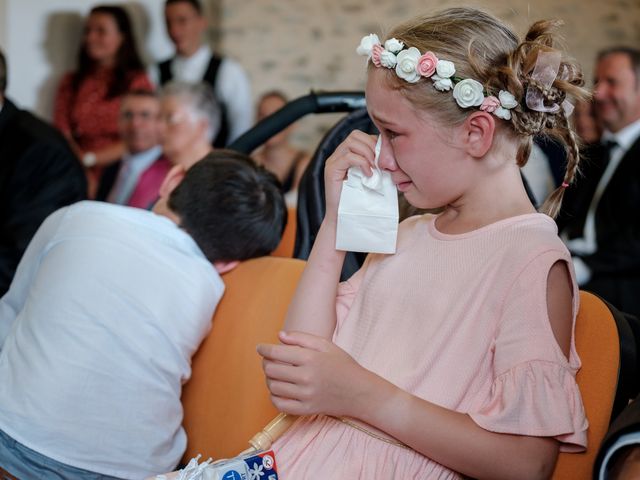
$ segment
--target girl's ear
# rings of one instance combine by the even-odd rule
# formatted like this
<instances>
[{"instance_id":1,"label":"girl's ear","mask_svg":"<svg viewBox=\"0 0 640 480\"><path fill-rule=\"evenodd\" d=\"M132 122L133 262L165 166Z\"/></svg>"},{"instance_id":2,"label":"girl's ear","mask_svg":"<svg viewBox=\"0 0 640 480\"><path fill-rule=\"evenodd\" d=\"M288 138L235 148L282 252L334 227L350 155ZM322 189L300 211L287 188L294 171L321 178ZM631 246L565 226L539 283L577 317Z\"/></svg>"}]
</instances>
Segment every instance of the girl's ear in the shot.
<instances>
[{"instance_id":1,"label":"girl's ear","mask_svg":"<svg viewBox=\"0 0 640 480\"><path fill-rule=\"evenodd\" d=\"M183 179L186 173L186 169L181 165L175 165L167 174L159 190L159 197L166 199L180 183Z\"/></svg>"},{"instance_id":2,"label":"girl's ear","mask_svg":"<svg viewBox=\"0 0 640 480\"><path fill-rule=\"evenodd\" d=\"M466 152L471 156L475 158L481 158L488 152L492 145L494 139L495 127L495 117L490 113L482 111L477 111L470 114L466 119L463 126L465 137L465 144Z\"/></svg>"}]
</instances>

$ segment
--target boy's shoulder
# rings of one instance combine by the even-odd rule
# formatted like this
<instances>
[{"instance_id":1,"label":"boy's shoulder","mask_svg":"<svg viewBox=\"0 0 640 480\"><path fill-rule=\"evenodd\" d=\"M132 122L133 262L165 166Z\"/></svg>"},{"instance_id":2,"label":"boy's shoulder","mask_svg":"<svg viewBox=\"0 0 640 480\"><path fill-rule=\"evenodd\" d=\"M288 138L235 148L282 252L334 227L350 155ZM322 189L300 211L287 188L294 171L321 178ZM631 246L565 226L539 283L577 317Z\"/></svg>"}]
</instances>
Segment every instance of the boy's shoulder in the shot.
<instances>
[{"instance_id":1,"label":"boy's shoulder","mask_svg":"<svg viewBox=\"0 0 640 480\"><path fill-rule=\"evenodd\" d=\"M53 214L59 216L61 227L58 232L66 237L79 236L106 238L129 238L144 237L152 240L156 237L174 237L180 232L186 236L186 232L181 231L173 221L166 217L144 209L107 203L108 202L85 200L63 208Z\"/></svg>"}]
</instances>

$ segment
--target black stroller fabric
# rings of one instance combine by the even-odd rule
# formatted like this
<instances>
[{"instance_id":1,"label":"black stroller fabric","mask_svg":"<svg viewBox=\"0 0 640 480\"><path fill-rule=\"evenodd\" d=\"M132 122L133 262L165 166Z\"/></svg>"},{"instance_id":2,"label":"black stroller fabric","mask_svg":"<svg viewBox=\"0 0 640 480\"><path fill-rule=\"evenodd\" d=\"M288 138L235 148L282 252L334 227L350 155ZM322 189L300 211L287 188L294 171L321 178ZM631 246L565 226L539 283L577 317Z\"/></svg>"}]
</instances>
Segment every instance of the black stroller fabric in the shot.
<instances>
[{"instance_id":1,"label":"black stroller fabric","mask_svg":"<svg viewBox=\"0 0 640 480\"><path fill-rule=\"evenodd\" d=\"M372 134L379 134L368 115L367 110L363 108L350 113L327 132L313 155L309 165L302 178L299 186L297 216L297 231L294 252L294 257L303 259L307 259L325 213L324 181L323 176L325 161L348 135L352 131L357 129ZM345 258L341 278L343 280L347 279L360 268L367 254L348 252Z\"/></svg>"}]
</instances>

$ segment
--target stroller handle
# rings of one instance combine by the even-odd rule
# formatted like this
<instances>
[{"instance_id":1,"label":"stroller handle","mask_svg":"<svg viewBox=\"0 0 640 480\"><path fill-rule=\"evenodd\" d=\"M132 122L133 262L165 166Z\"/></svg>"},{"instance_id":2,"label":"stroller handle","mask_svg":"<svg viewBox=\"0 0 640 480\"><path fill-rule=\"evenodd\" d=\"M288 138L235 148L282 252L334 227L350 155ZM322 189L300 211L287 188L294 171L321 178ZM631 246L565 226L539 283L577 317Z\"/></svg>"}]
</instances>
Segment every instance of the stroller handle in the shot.
<instances>
[{"instance_id":1,"label":"stroller handle","mask_svg":"<svg viewBox=\"0 0 640 480\"><path fill-rule=\"evenodd\" d=\"M300 118L311 113L326 113L349 112L366 106L364 92L331 92L325 93L312 91L307 95L287 103L284 107L265 118L226 147L245 154L250 154L253 150Z\"/></svg>"}]
</instances>

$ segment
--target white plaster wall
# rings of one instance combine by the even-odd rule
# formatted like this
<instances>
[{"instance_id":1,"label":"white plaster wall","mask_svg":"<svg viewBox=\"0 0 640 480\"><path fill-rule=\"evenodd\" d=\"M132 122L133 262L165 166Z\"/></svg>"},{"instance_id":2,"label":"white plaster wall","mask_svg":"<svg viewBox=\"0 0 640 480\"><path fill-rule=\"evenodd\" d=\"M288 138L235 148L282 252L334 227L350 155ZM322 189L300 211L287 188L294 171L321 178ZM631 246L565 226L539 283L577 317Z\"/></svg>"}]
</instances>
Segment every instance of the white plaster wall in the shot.
<instances>
[{"instance_id":1,"label":"white plaster wall","mask_svg":"<svg viewBox=\"0 0 640 480\"><path fill-rule=\"evenodd\" d=\"M85 0L0 0L0 41L9 65L8 95L22 107L33 110L45 118L51 118L53 98L59 80L63 73L74 68L84 15L97 3ZM146 59L165 57L171 54L172 48L165 34L161 0L114 1L109 3L123 4L131 15L142 56Z\"/></svg>"},{"instance_id":2,"label":"white plaster wall","mask_svg":"<svg viewBox=\"0 0 640 480\"><path fill-rule=\"evenodd\" d=\"M452 6L470 5L486 9L511 25L521 36L534 21L547 18L559 18L566 23L561 32L565 36L568 51L583 65L588 85L590 86L594 55L602 48L616 44L640 46L640 0L361 0L224 0L221 12L221 46L226 53L239 59L249 71L253 82L255 96L275 86L294 96L308 92L310 88L323 89L351 89L363 87L365 78L363 59L355 54L355 49L361 37L368 33L382 34L398 23L419 14ZM314 145L320 135L336 119L323 117L300 123L298 143Z\"/></svg>"},{"instance_id":3,"label":"white plaster wall","mask_svg":"<svg viewBox=\"0 0 640 480\"><path fill-rule=\"evenodd\" d=\"M7 0L0 0L0 46L5 44L6 42L5 38L6 36L5 17L6 19L6 4Z\"/></svg>"},{"instance_id":4,"label":"white plaster wall","mask_svg":"<svg viewBox=\"0 0 640 480\"><path fill-rule=\"evenodd\" d=\"M361 35L371 32L382 33L400 21L427 10L471 3L490 11L512 24L521 35L533 21L542 18L559 18L565 21L564 34L569 51L583 64L589 85L594 55L601 48L615 44L640 45L640 0L456 0L203 0L212 25L209 37L222 53L233 57L244 65L252 80L254 99L267 90L277 88L294 97L307 93L310 89L343 90L361 89L364 84L364 63L354 52ZM53 94L59 77L74 66L82 18L95 2L90 0L0 0L0 42L9 60L9 95L21 105L34 110L46 117L50 117ZM171 46L166 37L162 15L164 0L114 1L126 5L132 14L140 39L140 45L146 60L162 58L171 54ZM298 125L296 143L311 149L328 126L336 122L337 115L304 118Z\"/></svg>"}]
</instances>

